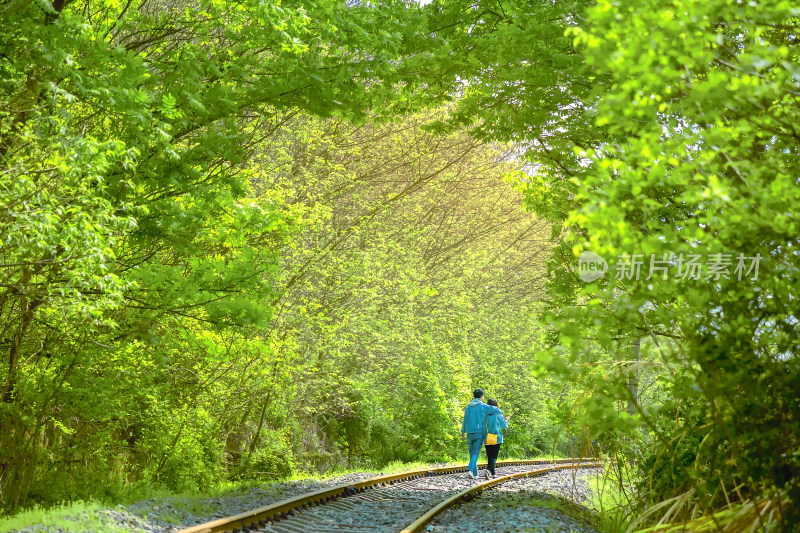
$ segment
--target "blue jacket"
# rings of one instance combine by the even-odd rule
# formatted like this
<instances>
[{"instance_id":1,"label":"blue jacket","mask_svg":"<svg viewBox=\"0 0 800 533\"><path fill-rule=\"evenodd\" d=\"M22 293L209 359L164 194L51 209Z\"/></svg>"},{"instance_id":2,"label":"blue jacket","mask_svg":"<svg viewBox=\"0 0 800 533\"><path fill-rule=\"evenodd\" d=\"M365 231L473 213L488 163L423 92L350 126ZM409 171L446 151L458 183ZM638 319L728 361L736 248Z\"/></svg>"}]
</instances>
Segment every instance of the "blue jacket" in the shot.
<instances>
[{"instance_id":1,"label":"blue jacket","mask_svg":"<svg viewBox=\"0 0 800 533\"><path fill-rule=\"evenodd\" d=\"M487 414L497 414L502 415L502 411L498 407L489 405L482 402L479 398L475 398L466 406L461 432L464 433L477 433L481 434L485 433L485 429L484 420Z\"/></svg>"},{"instance_id":2,"label":"blue jacket","mask_svg":"<svg viewBox=\"0 0 800 533\"><path fill-rule=\"evenodd\" d=\"M501 444L503 441L502 429L508 428L508 422L503 418L502 414L489 414L486 418L484 429L485 434L488 426L488 433L497 434L498 436L497 444Z\"/></svg>"}]
</instances>

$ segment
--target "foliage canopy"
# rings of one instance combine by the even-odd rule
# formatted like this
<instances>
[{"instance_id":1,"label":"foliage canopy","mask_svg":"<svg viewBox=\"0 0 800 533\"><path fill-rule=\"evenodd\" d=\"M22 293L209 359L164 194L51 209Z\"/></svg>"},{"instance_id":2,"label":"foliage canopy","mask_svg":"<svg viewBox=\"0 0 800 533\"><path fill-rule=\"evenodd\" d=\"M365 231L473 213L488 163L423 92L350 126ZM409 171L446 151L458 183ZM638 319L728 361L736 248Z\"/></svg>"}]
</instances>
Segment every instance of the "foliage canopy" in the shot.
<instances>
[{"instance_id":1,"label":"foliage canopy","mask_svg":"<svg viewBox=\"0 0 800 533\"><path fill-rule=\"evenodd\" d=\"M797 384L800 380L797 356L799 113L798 8L786 0L740 1L523 2L500 0L409 2L106 2L13 0L0 5L0 460L0 505L7 509L56 498L98 495L98 488L157 483L173 488L200 487L224 478L401 459L438 459L459 450L452 430L474 383L492 386L520 422L506 447L529 454L557 438L556 422L570 426L560 449L584 431L629 474L641 526L709 527L712 522L787 528L800 520ZM588 249L611 263L606 277L582 282L576 259ZM705 262L695 277L687 273L693 256ZM767 503L779 510L765 517L758 513Z\"/></svg>"}]
</instances>

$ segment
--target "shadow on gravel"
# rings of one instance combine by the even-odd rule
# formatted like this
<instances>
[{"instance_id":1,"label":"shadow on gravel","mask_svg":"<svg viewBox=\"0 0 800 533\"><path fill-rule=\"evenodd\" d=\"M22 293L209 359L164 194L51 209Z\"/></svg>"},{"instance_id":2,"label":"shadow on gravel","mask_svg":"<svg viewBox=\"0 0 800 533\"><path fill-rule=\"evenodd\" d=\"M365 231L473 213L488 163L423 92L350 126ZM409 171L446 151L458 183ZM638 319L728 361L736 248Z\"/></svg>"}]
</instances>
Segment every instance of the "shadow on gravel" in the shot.
<instances>
[{"instance_id":1,"label":"shadow on gravel","mask_svg":"<svg viewBox=\"0 0 800 533\"><path fill-rule=\"evenodd\" d=\"M470 502L453 508L443 513L429 527L428 531L454 533L501 532L598 533L599 517L595 511L578 504L567 498L538 490L524 490L517 492L487 490Z\"/></svg>"}]
</instances>

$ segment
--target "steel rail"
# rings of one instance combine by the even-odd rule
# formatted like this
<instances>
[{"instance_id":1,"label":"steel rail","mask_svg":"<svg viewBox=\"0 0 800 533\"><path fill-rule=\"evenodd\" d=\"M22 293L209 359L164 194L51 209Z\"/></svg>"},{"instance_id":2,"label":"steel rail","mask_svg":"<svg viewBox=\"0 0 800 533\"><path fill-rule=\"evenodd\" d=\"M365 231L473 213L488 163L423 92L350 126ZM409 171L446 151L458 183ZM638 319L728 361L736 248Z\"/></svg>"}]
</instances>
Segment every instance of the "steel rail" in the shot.
<instances>
[{"instance_id":1,"label":"steel rail","mask_svg":"<svg viewBox=\"0 0 800 533\"><path fill-rule=\"evenodd\" d=\"M285 519L299 511L362 492L372 487L384 486L407 480L463 472L467 472L467 465L459 465L438 468L410 471L380 476L356 482L343 484L282 500L269 505L227 517L182 529L177 533L239 533L264 526L268 523ZM511 461L498 461L496 466L516 466L542 464L563 464L568 463L567 468L584 463L588 458L572 458L568 459L546 459ZM479 483L478 487L485 487L494 479L488 482ZM482 468L487 467L486 462L477 465ZM514 474L499 479L520 475Z\"/></svg>"},{"instance_id":2,"label":"steel rail","mask_svg":"<svg viewBox=\"0 0 800 533\"><path fill-rule=\"evenodd\" d=\"M577 464L563 465L526 472L516 473L488 480L477 485L464 490L440 503L431 509L412 523L402 529L400 533L418 533L435 517L443 511L464 499L475 496L486 488L506 482L516 478L527 477L538 477L556 471L569 469L597 467L601 466L601 463L581 463Z\"/></svg>"}]
</instances>

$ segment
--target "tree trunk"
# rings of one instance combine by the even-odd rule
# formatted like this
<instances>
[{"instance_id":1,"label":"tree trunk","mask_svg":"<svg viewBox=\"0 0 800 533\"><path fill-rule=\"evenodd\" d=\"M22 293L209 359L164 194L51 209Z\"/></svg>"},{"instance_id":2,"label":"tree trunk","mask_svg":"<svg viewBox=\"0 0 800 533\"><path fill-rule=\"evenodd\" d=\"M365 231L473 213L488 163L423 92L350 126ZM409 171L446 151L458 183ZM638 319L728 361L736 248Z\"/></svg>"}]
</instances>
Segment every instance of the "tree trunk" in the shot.
<instances>
[{"instance_id":1,"label":"tree trunk","mask_svg":"<svg viewBox=\"0 0 800 533\"><path fill-rule=\"evenodd\" d=\"M638 401L639 373L638 364L640 360L641 342L641 337L635 337L632 344L633 359L637 366L629 373L628 386L630 396L627 405L627 412L632 416L636 414L636 405Z\"/></svg>"}]
</instances>

